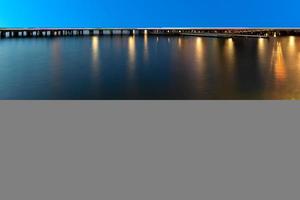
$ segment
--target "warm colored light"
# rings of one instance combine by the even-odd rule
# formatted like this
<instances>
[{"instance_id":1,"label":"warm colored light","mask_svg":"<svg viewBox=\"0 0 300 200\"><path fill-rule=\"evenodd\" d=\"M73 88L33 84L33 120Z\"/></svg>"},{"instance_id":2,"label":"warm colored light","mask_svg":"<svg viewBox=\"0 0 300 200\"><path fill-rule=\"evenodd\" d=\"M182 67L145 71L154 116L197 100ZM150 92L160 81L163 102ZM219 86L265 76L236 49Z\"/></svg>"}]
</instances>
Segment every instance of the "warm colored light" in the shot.
<instances>
[{"instance_id":1,"label":"warm colored light","mask_svg":"<svg viewBox=\"0 0 300 200\"><path fill-rule=\"evenodd\" d=\"M200 63L203 61L203 54L204 52L203 50L204 46L203 48L203 43L202 38L198 37L196 40L195 53L197 62Z\"/></svg>"},{"instance_id":2,"label":"warm colored light","mask_svg":"<svg viewBox=\"0 0 300 200\"><path fill-rule=\"evenodd\" d=\"M92 39L92 59L93 63L92 68L93 66L93 71L96 75L98 73L99 57L99 37L95 36L93 36Z\"/></svg>"},{"instance_id":3,"label":"warm colored light","mask_svg":"<svg viewBox=\"0 0 300 200\"><path fill-rule=\"evenodd\" d=\"M178 45L181 49L182 45L182 39L180 38L178 38Z\"/></svg>"},{"instance_id":4,"label":"warm colored light","mask_svg":"<svg viewBox=\"0 0 300 200\"><path fill-rule=\"evenodd\" d=\"M296 47L296 40L295 36L291 36L289 37L288 48L289 54L287 55L295 57L297 52Z\"/></svg>"},{"instance_id":5,"label":"warm colored light","mask_svg":"<svg viewBox=\"0 0 300 200\"><path fill-rule=\"evenodd\" d=\"M230 37L227 41L228 44L232 46L233 44L233 39L231 38Z\"/></svg>"},{"instance_id":6,"label":"warm colored light","mask_svg":"<svg viewBox=\"0 0 300 200\"><path fill-rule=\"evenodd\" d=\"M99 45L98 47L99 43L99 38L97 36L93 36L95 37L92 37L92 48L93 54L95 53L99 53L98 52Z\"/></svg>"},{"instance_id":7,"label":"warm colored light","mask_svg":"<svg viewBox=\"0 0 300 200\"><path fill-rule=\"evenodd\" d=\"M128 51L129 61L129 65L130 71L133 70L133 69L135 65L136 53L135 39L136 38L132 36L128 38Z\"/></svg>"},{"instance_id":8,"label":"warm colored light","mask_svg":"<svg viewBox=\"0 0 300 200\"><path fill-rule=\"evenodd\" d=\"M228 66L232 68L234 63L235 57L234 59L235 55L234 42L232 38L230 38L226 40L225 44L225 48L224 53L225 51L226 61L228 62Z\"/></svg>"},{"instance_id":9,"label":"warm colored light","mask_svg":"<svg viewBox=\"0 0 300 200\"><path fill-rule=\"evenodd\" d=\"M196 40L197 45L202 45L202 38L200 37L199 36Z\"/></svg>"},{"instance_id":10,"label":"warm colored light","mask_svg":"<svg viewBox=\"0 0 300 200\"><path fill-rule=\"evenodd\" d=\"M146 33L144 36L144 57L145 61L147 61L149 56L149 52L148 41L148 37Z\"/></svg>"},{"instance_id":11,"label":"warm colored light","mask_svg":"<svg viewBox=\"0 0 300 200\"><path fill-rule=\"evenodd\" d=\"M290 36L289 39L289 46L291 47L295 47L295 36Z\"/></svg>"},{"instance_id":12,"label":"warm colored light","mask_svg":"<svg viewBox=\"0 0 300 200\"><path fill-rule=\"evenodd\" d=\"M276 48L277 49L273 50L272 60L274 68L274 72L275 78L277 83L279 83L285 80L287 75L286 72L286 68L285 64L284 59L282 48L280 43L279 42L276 44Z\"/></svg>"},{"instance_id":13,"label":"warm colored light","mask_svg":"<svg viewBox=\"0 0 300 200\"><path fill-rule=\"evenodd\" d=\"M261 51L265 49L265 40L263 38L259 38L258 41L258 50Z\"/></svg>"},{"instance_id":14,"label":"warm colored light","mask_svg":"<svg viewBox=\"0 0 300 200\"><path fill-rule=\"evenodd\" d=\"M148 31L146 30L144 30L144 35L147 35L148 33Z\"/></svg>"},{"instance_id":15,"label":"warm colored light","mask_svg":"<svg viewBox=\"0 0 300 200\"><path fill-rule=\"evenodd\" d=\"M260 65L263 66L263 64L266 58L266 40L262 38L259 38L258 41L258 47L257 45L258 50L257 53L258 51L258 56Z\"/></svg>"}]
</instances>

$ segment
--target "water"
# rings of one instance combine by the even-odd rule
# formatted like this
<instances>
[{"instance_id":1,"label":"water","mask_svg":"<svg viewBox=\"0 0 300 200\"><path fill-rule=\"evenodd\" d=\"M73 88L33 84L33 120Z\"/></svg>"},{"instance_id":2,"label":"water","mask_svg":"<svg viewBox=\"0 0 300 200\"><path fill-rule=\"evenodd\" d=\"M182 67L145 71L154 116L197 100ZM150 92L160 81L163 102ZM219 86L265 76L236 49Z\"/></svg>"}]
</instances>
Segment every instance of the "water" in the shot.
<instances>
[{"instance_id":1,"label":"water","mask_svg":"<svg viewBox=\"0 0 300 200\"><path fill-rule=\"evenodd\" d=\"M188 36L184 37L150 36L97 36L93 37L78 37L27 39L0 39L0 99L300 99L300 38L292 36L268 39L229 39L205 38Z\"/></svg>"}]
</instances>

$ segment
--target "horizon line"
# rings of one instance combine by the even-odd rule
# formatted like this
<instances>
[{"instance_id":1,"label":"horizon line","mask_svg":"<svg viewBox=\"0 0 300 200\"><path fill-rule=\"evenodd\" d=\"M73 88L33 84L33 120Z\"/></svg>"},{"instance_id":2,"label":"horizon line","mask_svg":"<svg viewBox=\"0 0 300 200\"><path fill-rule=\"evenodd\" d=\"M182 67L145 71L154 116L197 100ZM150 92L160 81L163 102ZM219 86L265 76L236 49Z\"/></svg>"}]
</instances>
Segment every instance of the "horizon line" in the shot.
<instances>
[{"instance_id":1,"label":"horizon line","mask_svg":"<svg viewBox=\"0 0 300 200\"><path fill-rule=\"evenodd\" d=\"M219 26L221 27L0 27L0 30L9 29L144 29L142 30L161 29L283 29L281 30L289 29L293 29L295 30L300 29L300 27L223 27Z\"/></svg>"}]
</instances>

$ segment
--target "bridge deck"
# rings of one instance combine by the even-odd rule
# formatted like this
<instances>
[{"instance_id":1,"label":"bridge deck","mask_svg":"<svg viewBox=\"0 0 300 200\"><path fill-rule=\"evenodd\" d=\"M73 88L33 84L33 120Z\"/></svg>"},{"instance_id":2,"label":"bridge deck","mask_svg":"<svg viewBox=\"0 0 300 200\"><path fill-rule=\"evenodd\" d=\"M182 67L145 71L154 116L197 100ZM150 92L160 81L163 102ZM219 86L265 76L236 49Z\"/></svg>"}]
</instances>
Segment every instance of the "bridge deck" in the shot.
<instances>
[{"instance_id":1,"label":"bridge deck","mask_svg":"<svg viewBox=\"0 0 300 200\"><path fill-rule=\"evenodd\" d=\"M270 37L284 35L300 35L300 28L279 28L275 29L257 28L4 28L0 29L0 38L23 37L47 37L70 36L99 35L142 35L146 34L157 35L182 35L214 37Z\"/></svg>"}]
</instances>

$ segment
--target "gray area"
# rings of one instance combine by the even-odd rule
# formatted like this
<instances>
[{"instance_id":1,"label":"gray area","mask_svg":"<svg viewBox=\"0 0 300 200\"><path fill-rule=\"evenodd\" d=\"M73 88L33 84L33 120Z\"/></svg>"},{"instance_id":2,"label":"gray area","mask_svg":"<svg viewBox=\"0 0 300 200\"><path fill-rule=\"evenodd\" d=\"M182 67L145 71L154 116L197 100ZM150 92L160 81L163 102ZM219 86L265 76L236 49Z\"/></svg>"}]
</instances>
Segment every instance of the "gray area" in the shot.
<instances>
[{"instance_id":1,"label":"gray area","mask_svg":"<svg viewBox=\"0 0 300 200\"><path fill-rule=\"evenodd\" d=\"M0 200L91 200L95 199L112 200L267 200L299 200L300 186L299 159L300 148L299 121L299 102L223 102L168 101L162 102L125 101L111 102L81 102L77 101L59 102L0 102Z\"/></svg>"}]
</instances>

